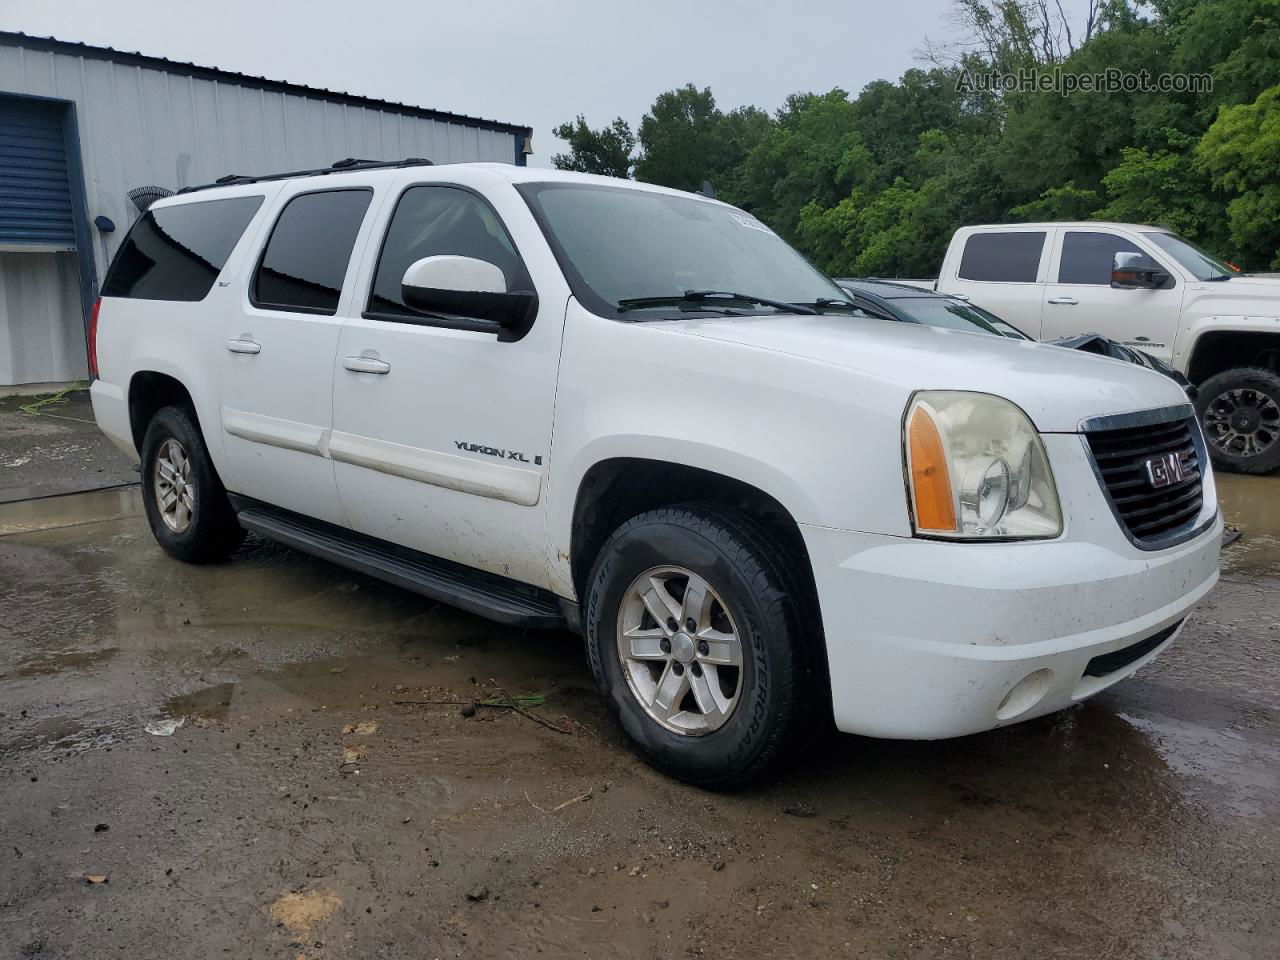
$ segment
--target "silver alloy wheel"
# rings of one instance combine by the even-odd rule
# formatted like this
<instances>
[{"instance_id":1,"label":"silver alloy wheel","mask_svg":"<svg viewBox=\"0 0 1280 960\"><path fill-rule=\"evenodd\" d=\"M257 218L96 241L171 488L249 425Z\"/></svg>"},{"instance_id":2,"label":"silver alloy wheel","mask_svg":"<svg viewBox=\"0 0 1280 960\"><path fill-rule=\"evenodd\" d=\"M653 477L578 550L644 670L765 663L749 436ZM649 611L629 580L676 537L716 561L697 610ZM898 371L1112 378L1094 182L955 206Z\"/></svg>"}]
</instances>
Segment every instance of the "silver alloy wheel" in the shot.
<instances>
[{"instance_id":1,"label":"silver alloy wheel","mask_svg":"<svg viewBox=\"0 0 1280 960\"><path fill-rule=\"evenodd\" d=\"M191 464L186 452L179 441L171 437L162 443L156 456L153 469L153 486L156 503L163 521L170 530L180 534L186 531L190 525L193 513L196 489L191 474Z\"/></svg>"},{"instance_id":2,"label":"silver alloy wheel","mask_svg":"<svg viewBox=\"0 0 1280 960\"><path fill-rule=\"evenodd\" d=\"M1206 437L1213 446L1227 455L1249 457L1257 456L1271 447L1280 436L1280 406L1269 394L1250 388L1236 388L1224 391L1207 406L1203 415Z\"/></svg>"},{"instance_id":3,"label":"silver alloy wheel","mask_svg":"<svg viewBox=\"0 0 1280 960\"><path fill-rule=\"evenodd\" d=\"M737 705L743 685L743 649L733 617L721 598L703 578L682 567L665 566L649 569L636 578L624 593L617 620L618 654L631 691L647 714L667 730L684 735L703 735L718 729L729 719Z\"/></svg>"}]
</instances>

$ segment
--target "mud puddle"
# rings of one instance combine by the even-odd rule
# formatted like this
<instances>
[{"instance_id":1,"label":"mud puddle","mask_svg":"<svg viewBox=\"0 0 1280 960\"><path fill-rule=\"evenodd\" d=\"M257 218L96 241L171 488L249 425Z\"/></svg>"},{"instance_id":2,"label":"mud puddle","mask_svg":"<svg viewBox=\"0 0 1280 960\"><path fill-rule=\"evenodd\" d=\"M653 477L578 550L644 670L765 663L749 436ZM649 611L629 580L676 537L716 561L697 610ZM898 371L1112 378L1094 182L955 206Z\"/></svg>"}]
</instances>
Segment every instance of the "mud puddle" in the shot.
<instances>
[{"instance_id":1,"label":"mud puddle","mask_svg":"<svg viewBox=\"0 0 1280 960\"><path fill-rule=\"evenodd\" d=\"M1243 536L1224 551L1222 561L1223 572L1238 573L1255 576L1280 577L1280 475L1262 477L1217 473L1216 478L1219 497L1227 524L1242 529Z\"/></svg>"},{"instance_id":2,"label":"mud puddle","mask_svg":"<svg viewBox=\"0 0 1280 960\"><path fill-rule=\"evenodd\" d=\"M58 495L0 504L0 536L95 523L143 514L140 486L129 485L85 493Z\"/></svg>"},{"instance_id":3,"label":"mud puddle","mask_svg":"<svg viewBox=\"0 0 1280 960\"><path fill-rule=\"evenodd\" d=\"M1280 883L1280 721L1273 692L1280 686L1280 597L1269 581L1223 581L1171 650L1137 676L1072 710L984 735L939 743L897 743L831 735L812 744L782 781L723 796L670 782L633 758L595 696L578 637L503 628L269 543L251 540L230 564L192 568L158 550L136 505L96 500L92 509L31 508L25 530L0 538L0 664L0 751L0 928L18 956L491 957L883 957L1017 959L1032 956L1140 958L1266 957L1280 935L1272 893ZM527 712L475 705L501 692L532 699ZM184 721L162 737L145 731L159 720Z\"/></svg>"}]
</instances>

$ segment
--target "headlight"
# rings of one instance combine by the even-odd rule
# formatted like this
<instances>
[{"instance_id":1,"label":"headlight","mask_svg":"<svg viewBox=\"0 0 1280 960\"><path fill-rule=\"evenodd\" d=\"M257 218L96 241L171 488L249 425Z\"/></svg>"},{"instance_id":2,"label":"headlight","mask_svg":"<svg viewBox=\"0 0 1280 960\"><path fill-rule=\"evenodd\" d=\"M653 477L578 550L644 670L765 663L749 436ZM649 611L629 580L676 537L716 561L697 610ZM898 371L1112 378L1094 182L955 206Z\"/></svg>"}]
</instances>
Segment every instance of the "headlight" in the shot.
<instances>
[{"instance_id":1,"label":"headlight","mask_svg":"<svg viewBox=\"0 0 1280 960\"><path fill-rule=\"evenodd\" d=\"M1041 439L1024 412L1011 402L989 394L953 391L917 392L909 406L904 423L904 444L914 529L918 535L960 539L1031 539L1056 537L1062 532L1061 512L1056 488Z\"/></svg>"}]
</instances>

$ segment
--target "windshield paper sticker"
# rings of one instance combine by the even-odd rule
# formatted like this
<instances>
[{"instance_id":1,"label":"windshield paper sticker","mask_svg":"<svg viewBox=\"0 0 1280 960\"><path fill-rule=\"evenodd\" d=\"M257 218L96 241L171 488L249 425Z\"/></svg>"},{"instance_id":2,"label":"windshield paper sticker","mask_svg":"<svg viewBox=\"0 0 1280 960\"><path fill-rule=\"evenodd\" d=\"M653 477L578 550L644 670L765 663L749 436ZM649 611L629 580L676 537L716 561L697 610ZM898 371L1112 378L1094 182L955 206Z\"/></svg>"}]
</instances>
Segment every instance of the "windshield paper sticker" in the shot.
<instances>
[{"instance_id":1,"label":"windshield paper sticker","mask_svg":"<svg viewBox=\"0 0 1280 960\"><path fill-rule=\"evenodd\" d=\"M743 227L768 234L773 235L773 231L760 221L752 217L740 214L731 214L733 220Z\"/></svg>"}]
</instances>

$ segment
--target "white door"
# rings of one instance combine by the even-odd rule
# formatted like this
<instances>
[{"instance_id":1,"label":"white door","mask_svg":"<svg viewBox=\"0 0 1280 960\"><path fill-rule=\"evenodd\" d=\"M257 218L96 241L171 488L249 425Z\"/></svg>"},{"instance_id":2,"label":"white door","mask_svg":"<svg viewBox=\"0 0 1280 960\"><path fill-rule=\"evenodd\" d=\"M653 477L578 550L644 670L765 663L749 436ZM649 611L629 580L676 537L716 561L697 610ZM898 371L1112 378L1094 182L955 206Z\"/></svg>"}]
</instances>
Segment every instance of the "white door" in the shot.
<instances>
[{"instance_id":1,"label":"white door","mask_svg":"<svg viewBox=\"0 0 1280 960\"><path fill-rule=\"evenodd\" d=\"M341 326L340 314L352 251L374 194L369 188L301 192L286 196L262 253L244 283L239 310L224 321L221 381L221 414L226 467L224 481L231 491L332 523L345 525L331 461L325 455L331 423L333 370Z\"/></svg>"},{"instance_id":2,"label":"white door","mask_svg":"<svg viewBox=\"0 0 1280 960\"><path fill-rule=\"evenodd\" d=\"M1010 228L997 231L978 231L967 235L953 276L939 281L939 291L960 295L1034 337L1040 338L1044 272L1047 266L1052 230L1045 228Z\"/></svg>"},{"instance_id":3,"label":"white door","mask_svg":"<svg viewBox=\"0 0 1280 960\"><path fill-rule=\"evenodd\" d=\"M341 500L354 530L416 550L540 586L549 587L544 502L565 299L543 300L531 328L516 340L479 321L415 312L401 297L401 280L408 265L428 256L459 255L484 260L501 268L509 290L532 290L530 276L509 232L489 202L468 189L447 185L410 185L395 203L362 309L353 309L342 329L334 378L334 423L330 444Z\"/></svg>"},{"instance_id":4,"label":"white door","mask_svg":"<svg viewBox=\"0 0 1280 960\"><path fill-rule=\"evenodd\" d=\"M1139 253L1159 260L1152 252L1120 234L1104 229L1062 229L1049 282L1045 285L1042 339L1097 333L1168 361L1172 355L1172 337L1176 327L1183 297L1182 280L1166 266L1170 278L1161 289L1115 289L1110 286L1114 254L1122 252Z\"/></svg>"}]
</instances>

